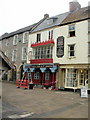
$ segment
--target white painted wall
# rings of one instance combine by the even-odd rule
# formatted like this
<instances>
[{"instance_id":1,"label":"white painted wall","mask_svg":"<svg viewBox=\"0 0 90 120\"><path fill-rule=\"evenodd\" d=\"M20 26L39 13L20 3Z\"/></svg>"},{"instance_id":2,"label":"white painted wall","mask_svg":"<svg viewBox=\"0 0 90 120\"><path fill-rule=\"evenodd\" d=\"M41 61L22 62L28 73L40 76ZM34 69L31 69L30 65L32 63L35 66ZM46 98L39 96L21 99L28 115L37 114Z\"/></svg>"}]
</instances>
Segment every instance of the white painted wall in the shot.
<instances>
[{"instance_id":1,"label":"white painted wall","mask_svg":"<svg viewBox=\"0 0 90 120\"><path fill-rule=\"evenodd\" d=\"M76 28L76 36L74 37L69 37L68 29L68 25L56 27L56 29L54 26L53 31L53 36L55 44L54 43L53 52L53 57L54 63L67 64L84 64L88 63L88 21L86 20L87 21L82 21L75 24ZM28 53L31 49L32 51L32 48L30 48L31 43L37 42L36 41L36 35L37 33L41 33L41 41L49 40L48 39L48 34L49 30L53 30L51 29L46 29L48 30L44 30L36 33L30 34L29 38L28 49ZM65 39L64 44L65 42L64 49L64 56L61 58L57 58L56 53L56 47L57 39L59 36L63 36L65 38L64 41ZM68 45L71 44L75 44L75 57L71 59L69 59L68 54ZM30 63L30 61L27 61L27 63Z\"/></svg>"},{"instance_id":2,"label":"white painted wall","mask_svg":"<svg viewBox=\"0 0 90 120\"><path fill-rule=\"evenodd\" d=\"M62 64L76 64L80 63L80 64L84 63L88 63L88 22L86 21L81 21L83 22L79 22L75 24L76 28L76 36L74 37L69 37L68 32L68 25L64 26L61 27L56 29L55 32L55 40L54 38L55 42L55 48L56 48L56 42L59 35L60 36L64 36L65 40L64 42L65 42L64 56L61 58L57 58L56 55L56 50L57 49L55 49L54 62ZM75 57L71 59L69 59L68 54L68 45L69 45L71 44L75 44Z\"/></svg>"}]
</instances>

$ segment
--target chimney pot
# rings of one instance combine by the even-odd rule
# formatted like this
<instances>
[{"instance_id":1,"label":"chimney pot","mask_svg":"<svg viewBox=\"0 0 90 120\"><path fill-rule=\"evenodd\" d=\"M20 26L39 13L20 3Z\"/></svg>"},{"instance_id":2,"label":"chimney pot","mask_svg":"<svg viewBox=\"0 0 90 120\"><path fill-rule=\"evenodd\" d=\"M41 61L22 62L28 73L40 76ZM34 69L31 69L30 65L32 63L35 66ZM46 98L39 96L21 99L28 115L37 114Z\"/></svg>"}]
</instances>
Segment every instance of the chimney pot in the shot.
<instances>
[{"instance_id":1,"label":"chimney pot","mask_svg":"<svg viewBox=\"0 0 90 120\"><path fill-rule=\"evenodd\" d=\"M44 14L44 18L49 18L49 14Z\"/></svg>"},{"instance_id":2,"label":"chimney pot","mask_svg":"<svg viewBox=\"0 0 90 120\"><path fill-rule=\"evenodd\" d=\"M81 6L77 0L73 0L73 1L69 3L69 10L70 12L74 12L76 10L81 8Z\"/></svg>"}]
</instances>

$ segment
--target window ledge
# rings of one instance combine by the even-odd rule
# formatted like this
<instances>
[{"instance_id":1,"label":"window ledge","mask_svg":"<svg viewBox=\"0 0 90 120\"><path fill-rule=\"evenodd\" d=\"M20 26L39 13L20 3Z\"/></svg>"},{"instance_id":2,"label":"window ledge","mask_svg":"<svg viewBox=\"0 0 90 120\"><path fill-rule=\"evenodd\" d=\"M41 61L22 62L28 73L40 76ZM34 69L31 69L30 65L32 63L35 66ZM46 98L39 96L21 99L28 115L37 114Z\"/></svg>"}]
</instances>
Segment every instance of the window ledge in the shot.
<instances>
[{"instance_id":1,"label":"window ledge","mask_svg":"<svg viewBox=\"0 0 90 120\"><path fill-rule=\"evenodd\" d=\"M26 59L22 59L22 61L26 61Z\"/></svg>"},{"instance_id":2,"label":"window ledge","mask_svg":"<svg viewBox=\"0 0 90 120\"><path fill-rule=\"evenodd\" d=\"M13 44L13 46L16 46L18 44Z\"/></svg>"},{"instance_id":3,"label":"window ledge","mask_svg":"<svg viewBox=\"0 0 90 120\"><path fill-rule=\"evenodd\" d=\"M68 59L73 59L77 57L74 56L69 56Z\"/></svg>"},{"instance_id":4,"label":"window ledge","mask_svg":"<svg viewBox=\"0 0 90 120\"><path fill-rule=\"evenodd\" d=\"M75 37L77 36L67 36L67 38L70 38Z\"/></svg>"}]
</instances>

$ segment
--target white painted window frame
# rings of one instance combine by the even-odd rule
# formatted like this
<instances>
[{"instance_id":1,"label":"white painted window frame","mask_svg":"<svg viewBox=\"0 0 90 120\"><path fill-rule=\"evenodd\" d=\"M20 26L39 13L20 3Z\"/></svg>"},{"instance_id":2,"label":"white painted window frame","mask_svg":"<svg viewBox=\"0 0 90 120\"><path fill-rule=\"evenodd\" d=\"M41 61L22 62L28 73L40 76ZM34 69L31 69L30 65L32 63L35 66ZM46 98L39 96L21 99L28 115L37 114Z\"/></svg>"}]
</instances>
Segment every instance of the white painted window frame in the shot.
<instances>
[{"instance_id":1,"label":"white painted window frame","mask_svg":"<svg viewBox=\"0 0 90 120\"><path fill-rule=\"evenodd\" d=\"M27 53L27 49L28 48L24 47L22 49L22 60L27 60ZM24 49L26 49L26 56L25 54L24 51ZM25 55L26 57L24 59L24 55Z\"/></svg>"},{"instance_id":2,"label":"white painted window frame","mask_svg":"<svg viewBox=\"0 0 90 120\"><path fill-rule=\"evenodd\" d=\"M24 32L23 35L23 43L27 43L29 39L29 32ZM25 37L26 37L26 38L25 39Z\"/></svg>"},{"instance_id":3,"label":"white painted window frame","mask_svg":"<svg viewBox=\"0 0 90 120\"><path fill-rule=\"evenodd\" d=\"M12 51L12 61L16 61L17 57L17 50L16 49ZM15 54L15 52L16 52L16 53Z\"/></svg>"},{"instance_id":4,"label":"white painted window frame","mask_svg":"<svg viewBox=\"0 0 90 120\"><path fill-rule=\"evenodd\" d=\"M18 35L15 35L13 38L13 45L17 45L18 41ZM16 38L17 36L17 40Z\"/></svg>"}]
</instances>

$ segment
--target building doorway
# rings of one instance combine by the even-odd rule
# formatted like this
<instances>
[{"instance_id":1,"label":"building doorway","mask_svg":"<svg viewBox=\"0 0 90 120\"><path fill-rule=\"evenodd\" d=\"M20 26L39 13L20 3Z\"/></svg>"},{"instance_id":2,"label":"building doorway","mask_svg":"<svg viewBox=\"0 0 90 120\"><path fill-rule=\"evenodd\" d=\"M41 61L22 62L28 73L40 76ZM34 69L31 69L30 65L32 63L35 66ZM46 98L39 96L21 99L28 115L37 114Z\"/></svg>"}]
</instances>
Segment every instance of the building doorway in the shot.
<instances>
[{"instance_id":1,"label":"building doorway","mask_svg":"<svg viewBox=\"0 0 90 120\"><path fill-rule=\"evenodd\" d=\"M20 77L18 78L22 79L23 77L23 65L21 65L19 69L19 70Z\"/></svg>"},{"instance_id":2,"label":"building doorway","mask_svg":"<svg viewBox=\"0 0 90 120\"><path fill-rule=\"evenodd\" d=\"M88 70L82 69L81 69L79 73L79 87L84 86L86 86L88 89L88 78L89 74Z\"/></svg>"}]
</instances>

